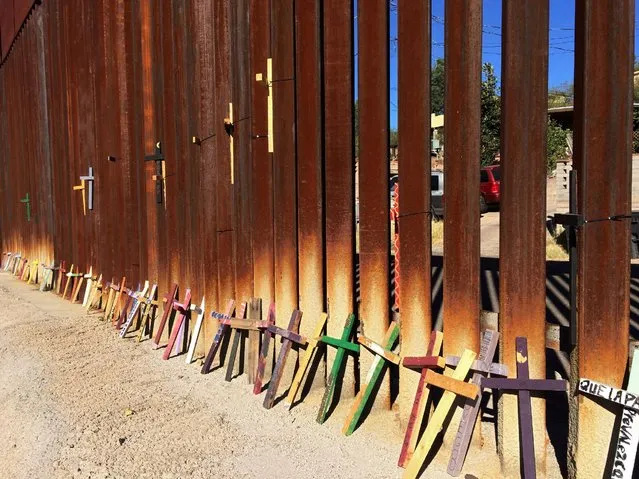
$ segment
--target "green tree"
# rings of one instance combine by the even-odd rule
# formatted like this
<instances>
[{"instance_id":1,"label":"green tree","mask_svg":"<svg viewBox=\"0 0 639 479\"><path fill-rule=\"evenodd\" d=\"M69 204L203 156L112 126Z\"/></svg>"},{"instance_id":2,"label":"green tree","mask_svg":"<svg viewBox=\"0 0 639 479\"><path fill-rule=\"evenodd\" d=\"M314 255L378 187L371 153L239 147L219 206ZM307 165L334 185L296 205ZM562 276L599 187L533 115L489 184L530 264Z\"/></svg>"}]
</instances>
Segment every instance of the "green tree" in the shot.
<instances>
[{"instance_id":1,"label":"green tree","mask_svg":"<svg viewBox=\"0 0 639 479\"><path fill-rule=\"evenodd\" d=\"M567 138L570 133L569 129L563 129L555 120L548 118L547 137L547 173L550 174L556 169L556 165L558 161L566 157Z\"/></svg>"},{"instance_id":2,"label":"green tree","mask_svg":"<svg viewBox=\"0 0 639 479\"><path fill-rule=\"evenodd\" d=\"M574 102L574 84L570 82L566 82L555 87L549 89L548 94L548 104L549 108L556 107L571 106Z\"/></svg>"},{"instance_id":3,"label":"green tree","mask_svg":"<svg viewBox=\"0 0 639 479\"><path fill-rule=\"evenodd\" d=\"M501 101L497 84L497 79L494 72L494 67L489 63L485 63L482 68L483 77L481 88L481 134L480 160L482 166L490 165L494 160L496 154L500 148Z\"/></svg>"},{"instance_id":4,"label":"green tree","mask_svg":"<svg viewBox=\"0 0 639 479\"><path fill-rule=\"evenodd\" d=\"M440 115L444 113L445 75L444 62L444 58L438 58L435 64L432 68L431 75L431 112L435 114Z\"/></svg>"}]
</instances>

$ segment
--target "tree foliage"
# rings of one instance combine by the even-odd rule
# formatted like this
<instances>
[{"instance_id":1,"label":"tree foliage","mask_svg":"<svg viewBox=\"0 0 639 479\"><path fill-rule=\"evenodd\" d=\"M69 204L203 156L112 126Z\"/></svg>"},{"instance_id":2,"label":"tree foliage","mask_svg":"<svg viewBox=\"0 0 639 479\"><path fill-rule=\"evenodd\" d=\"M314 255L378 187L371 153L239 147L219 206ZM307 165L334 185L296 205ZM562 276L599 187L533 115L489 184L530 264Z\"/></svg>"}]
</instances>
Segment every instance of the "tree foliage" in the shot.
<instances>
[{"instance_id":1,"label":"tree foliage","mask_svg":"<svg viewBox=\"0 0 639 479\"><path fill-rule=\"evenodd\" d=\"M431 112L435 114L440 115L444 113L444 95L445 91L444 62L444 58L438 58L431 71Z\"/></svg>"},{"instance_id":2,"label":"tree foliage","mask_svg":"<svg viewBox=\"0 0 639 479\"><path fill-rule=\"evenodd\" d=\"M567 138L570 133L570 131L561 127L555 120L549 118L547 130L547 173L550 174L556 169L556 165L558 161L566 157Z\"/></svg>"},{"instance_id":3,"label":"tree foliage","mask_svg":"<svg viewBox=\"0 0 639 479\"><path fill-rule=\"evenodd\" d=\"M496 154L500 148L501 103L494 68L491 63L485 63L482 68L483 77L481 88L481 136L480 159L482 166L490 165L494 160Z\"/></svg>"}]
</instances>

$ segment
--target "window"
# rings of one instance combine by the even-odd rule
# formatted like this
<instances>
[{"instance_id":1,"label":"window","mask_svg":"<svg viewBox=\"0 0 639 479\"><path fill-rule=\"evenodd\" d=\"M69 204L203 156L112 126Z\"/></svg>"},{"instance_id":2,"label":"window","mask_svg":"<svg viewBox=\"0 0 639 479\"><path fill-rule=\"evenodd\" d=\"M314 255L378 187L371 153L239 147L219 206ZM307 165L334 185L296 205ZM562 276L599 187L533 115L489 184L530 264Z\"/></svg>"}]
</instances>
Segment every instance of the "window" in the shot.
<instances>
[{"instance_id":1,"label":"window","mask_svg":"<svg viewBox=\"0 0 639 479\"><path fill-rule=\"evenodd\" d=\"M440 186L440 182L439 175L431 175L431 191L437 191L440 189L439 184Z\"/></svg>"},{"instance_id":2,"label":"window","mask_svg":"<svg viewBox=\"0 0 639 479\"><path fill-rule=\"evenodd\" d=\"M483 170L481 170L480 173L480 182L484 183L489 181L489 177L487 171Z\"/></svg>"},{"instance_id":3,"label":"window","mask_svg":"<svg viewBox=\"0 0 639 479\"><path fill-rule=\"evenodd\" d=\"M495 181L500 181L500 168L498 167L492 169L492 173Z\"/></svg>"}]
</instances>

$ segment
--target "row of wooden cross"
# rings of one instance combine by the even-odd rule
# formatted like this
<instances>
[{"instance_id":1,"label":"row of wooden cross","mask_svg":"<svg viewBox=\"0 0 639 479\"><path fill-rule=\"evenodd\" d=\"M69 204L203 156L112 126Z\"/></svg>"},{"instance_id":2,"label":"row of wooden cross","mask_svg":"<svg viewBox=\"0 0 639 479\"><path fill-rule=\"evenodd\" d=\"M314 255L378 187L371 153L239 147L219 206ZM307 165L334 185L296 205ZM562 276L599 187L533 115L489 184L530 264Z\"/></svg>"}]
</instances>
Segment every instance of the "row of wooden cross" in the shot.
<instances>
[{"instance_id":1,"label":"row of wooden cross","mask_svg":"<svg viewBox=\"0 0 639 479\"><path fill-rule=\"evenodd\" d=\"M348 355L359 355L362 345L374 354L374 359L346 418L342 431L346 435L352 434L361 421L364 412L374 399L374 393L388 363L419 370L420 377L398 462L405 469L404 478L417 477L426 465L425 461L458 398L463 398L463 410L448 466L450 476L458 476L461 472L479 414L483 389L498 390L517 394L522 477L531 478L536 476L531 403L531 392L568 391L568 382L564 380L530 379L527 342L523 337L516 338L516 376L510 379L505 365L493 362L500 333L490 330L483 331L479 357L472 350L464 350L460 356L441 356L443 333L433 330L423 357L399 356L396 345L399 337L399 324L391 322L381 343L357 333L357 322L353 314L349 315L339 338L322 335L329 316L324 312L317 321L309 338L298 333L303 312L293 310L286 330L275 325L275 305L271 304L264 320L259 298L237 305L230 299L223 312L211 311L210 316L217 324L218 329L202 364L201 373L209 373L223 344L231 344L225 380L233 380L238 351L246 347L247 359L244 369L256 395L262 393L268 355L275 337L281 337L281 344L262 405L269 410L274 405L289 353L293 347L304 349L285 401L289 410L293 405L310 365L321 344L337 349L317 418L318 423L325 422L334 405ZM174 284L162 300L157 300L158 288L148 282L134 290L126 286L126 279L104 283L101 276L95 277L91 270L86 274L75 270L73 265L67 270L63 261L59 266L29 262L19 254L5 252L3 269L34 285L40 281L39 266L43 268L40 290L52 290L66 298L69 291L71 302L77 302L82 285L86 280L82 304L90 311L104 311L103 320L111 322L123 339L130 332L137 318L137 342L150 337L154 349L160 348L164 331L175 315L163 355L164 360L184 352L186 364L192 363L205 316L205 300L198 306L192 303L192 292L188 288L178 302L178 285ZM635 351L627 392L584 378L579 381L578 391L618 404L623 408L621 423L611 477L631 478L639 437L639 352ZM442 389L444 393L428 418L427 405L432 388ZM156 329L154 322L161 303L163 310ZM189 337L190 319L193 312L197 314ZM421 437L422 424L426 419L427 424Z\"/></svg>"}]
</instances>

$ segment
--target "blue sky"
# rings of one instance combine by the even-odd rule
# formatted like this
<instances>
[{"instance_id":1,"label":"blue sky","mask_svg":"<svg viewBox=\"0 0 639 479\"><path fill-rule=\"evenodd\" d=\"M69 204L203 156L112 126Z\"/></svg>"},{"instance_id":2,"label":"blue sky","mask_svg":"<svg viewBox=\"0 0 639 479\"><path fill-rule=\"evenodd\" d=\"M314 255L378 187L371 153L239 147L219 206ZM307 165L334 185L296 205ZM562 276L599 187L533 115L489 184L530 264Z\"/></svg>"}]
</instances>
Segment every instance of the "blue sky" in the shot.
<instances>
[{"instance_id":1,"label":"blue sky","mask_svg":"<svg viewBox=\"0 0 639 479\"><path fill-rule=\"evenodd\" d=\"M574 20L575 0L550 0L549 73L549 83L550 87L573 81L574 59ZM483 15L483 62L493 63L498 79L501 75L501 0L484 0ZM432 0L432 50L433 60L444 56L444 0ZM390 72L391 127L395 128L397 123L397 51L391 45ZM390 27L392 37L397 37L397 20L395 12L391 12ZM636 9L635 26L639 17L639 9ZM635 51L639 51L637 47L637 38L635 38Z\"/></svg>"}]
</instances>

